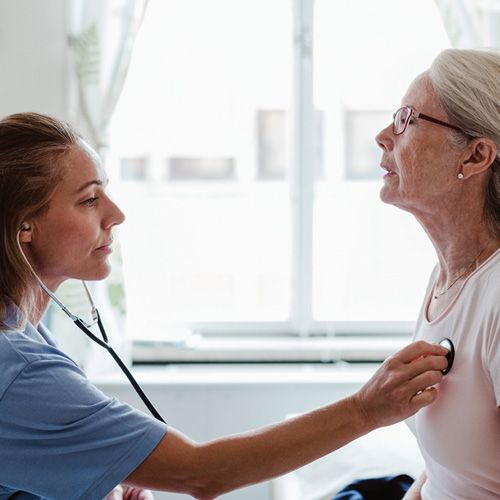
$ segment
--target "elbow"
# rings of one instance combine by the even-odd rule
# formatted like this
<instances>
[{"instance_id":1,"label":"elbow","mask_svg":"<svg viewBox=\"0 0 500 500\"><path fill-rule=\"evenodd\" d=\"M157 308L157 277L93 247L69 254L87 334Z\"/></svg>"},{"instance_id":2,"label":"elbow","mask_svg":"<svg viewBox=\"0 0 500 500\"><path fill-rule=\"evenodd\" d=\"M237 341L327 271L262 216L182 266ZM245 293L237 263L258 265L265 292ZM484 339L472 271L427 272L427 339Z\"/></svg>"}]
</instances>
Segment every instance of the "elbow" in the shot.
<instances>
[{"instance_id":1,"label":"elbow","mask_svg":"<svg viewBox=\"0 0 500 500\"><path fill-rule=\"evenodd\" d=\"M218 488L213 484L201 484L201 483L195 486L191 486L189 493L191 496L197 500L213 500L215 499L227 491L222 488Z\"/></svg>"},{"instance_id":2,"label":"elbow","mask_svg":"<svg viewBox=\"0 0 500 500\"><path fill-rule=\"evenodd\" d=\"M212 500L227 492L242 486L237 480L234 468L230 462L220 451L209 444L198 444L171 428L154 451L127 479L132 484L162 491L168 491L187 494L199 500Z\"/></svg>"},{"instance_id":3,"label":"elbow","mask_svg":"<svg viewBox=\"0 0 500 500\"><path fill-rule=\"evenodd\" d=\"M212 500L218 497L215 495L211 494L208 490L206 492L204 489L200 488L199 490L191 492L190 495L197 500Z\"/></svg>"},{"instance_id":4,"label":"elbow","mask_svg":"<svg viewBox=\"0 0 500 500\"><path fill-rule=\"evenodd\" d=\"M190 495L198 500L212 500L243 485L237 481L233 471L231 471L227 460L221 460L216 458L208 446L201 445L197 447L196 459L194 460L195 466L189 482L190 486Z\"/></svg>"},{"instance_id":5,"label":"elbow","mask_svg":"<svg viewBox=\"0 0 500 500\"><path fill-rule=\"evenodd\" d=\"M195 480L191 482L190 495L197 500L213 500L225 493L235 489L230 487L226 481L219 481L213 477L208 477L203 474L202 476L198 476Z\"/></svg>"}]
</instances>

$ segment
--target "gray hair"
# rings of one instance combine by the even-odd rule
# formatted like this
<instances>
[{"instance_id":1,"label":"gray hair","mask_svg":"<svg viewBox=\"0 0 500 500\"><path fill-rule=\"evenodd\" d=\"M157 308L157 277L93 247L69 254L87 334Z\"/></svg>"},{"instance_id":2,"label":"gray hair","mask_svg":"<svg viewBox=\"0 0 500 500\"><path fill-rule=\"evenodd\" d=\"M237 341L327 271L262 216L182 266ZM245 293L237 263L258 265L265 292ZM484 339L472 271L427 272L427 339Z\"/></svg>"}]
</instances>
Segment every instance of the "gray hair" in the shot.
<instances>
[{"instance_id":1,"label":"gray hair","mask_svg":"<svg viewBox=\"0 0 500 500\"><path fill-rule=\"evenodd\" d=\"M497 147L497 155L491 166L491 177L486 188L484 209L486 219L495 236L500 237L500 51L496 50L447 49L440 53L434 61L429 71L429 77L451 122L472 137L487 137L494 141ZM460 135L463 142L463 134L457 133L458 140Z\"/></svg>"}]
</instances>

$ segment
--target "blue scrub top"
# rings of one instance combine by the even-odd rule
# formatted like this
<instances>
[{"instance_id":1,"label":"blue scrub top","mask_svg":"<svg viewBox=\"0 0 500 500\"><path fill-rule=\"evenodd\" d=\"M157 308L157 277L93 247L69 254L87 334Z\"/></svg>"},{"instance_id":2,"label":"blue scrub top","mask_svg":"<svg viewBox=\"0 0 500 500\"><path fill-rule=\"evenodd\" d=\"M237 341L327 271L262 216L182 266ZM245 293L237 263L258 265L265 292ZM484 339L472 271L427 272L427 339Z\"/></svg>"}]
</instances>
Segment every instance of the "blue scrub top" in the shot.
<instances>
[{"instance_id":1,"label":"blue scrub top","mask_svg":"<svg viewBox=\"0 0 500 500\"><path fill-rule=\"evenodd\" d=\"M37 330L29 323L24 331L0 331L0 500L13 496L17 499L101 499L141 464L157 445L167 431L166 425L118 400L108 397L92 385L80 368L56 346L47 330L41 326ZM13 324L18 310L12 306L8 321Z\"/></svg>"}]
</instances>

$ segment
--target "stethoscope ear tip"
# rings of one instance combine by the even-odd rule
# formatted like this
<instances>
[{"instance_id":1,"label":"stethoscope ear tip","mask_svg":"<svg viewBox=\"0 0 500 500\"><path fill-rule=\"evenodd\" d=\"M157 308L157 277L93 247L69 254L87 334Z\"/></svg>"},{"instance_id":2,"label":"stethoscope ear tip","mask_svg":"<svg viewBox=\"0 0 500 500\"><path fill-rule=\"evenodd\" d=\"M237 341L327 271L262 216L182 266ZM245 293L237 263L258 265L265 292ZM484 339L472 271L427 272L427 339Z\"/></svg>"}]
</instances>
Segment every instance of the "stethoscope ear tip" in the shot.
<instances>
[{"instance_id":1,"label":"stethoscope ear tip","mask_svg":"<svg viewBox=\"0 0 500 500\"><path fill-rule=\"evenodd\" d=\"M439 346L440 345L448 350L448 354L447 352L446 357L448 363L447 367L441 372L445 375L451 370L454 360L455 355L455 351L453 343L449 338L444 338L439 342Z\"/></svg>"}]
</instances>

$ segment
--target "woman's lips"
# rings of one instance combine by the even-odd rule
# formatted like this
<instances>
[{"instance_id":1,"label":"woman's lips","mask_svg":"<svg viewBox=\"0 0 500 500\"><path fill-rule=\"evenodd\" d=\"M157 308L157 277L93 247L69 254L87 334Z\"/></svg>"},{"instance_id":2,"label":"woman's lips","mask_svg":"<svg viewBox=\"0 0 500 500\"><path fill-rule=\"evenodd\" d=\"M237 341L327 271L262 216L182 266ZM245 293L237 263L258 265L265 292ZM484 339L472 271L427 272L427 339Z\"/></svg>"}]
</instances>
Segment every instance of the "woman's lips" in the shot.
<instances>
[{"instance_id":1,"label":"woman's lips","mask_svg":"<svg viewBox=\"0 0 500 500\"><path fill-rule=\"evenodd\" d=\"M397 175L396 174L394 171L387 167L383 165L380 167L386 171L386 175L385 173L384 177L393 175Z\"/></svg>"},{"instance_id":2,"label":"woman's lips","mask_svg":"<svg viewBox=\"0 0 500 500\"><path fill-rule=\"evenodd\" d=\"M104 247L100 247L96 250L98 251L109 254L113 251L111 246L102 246Z\"/></svg>"},{"instance_id":3,"label":"woman's lips","mask_svg":"<svg viewBox=\"0 0 500 500\"><path fill-rule=\"evenodd\" d=\"M96 250L101 251L105 253L111 253L112 251L112 246L113 240L109 240L111 241L107 242L103 245L97 248Z\"/></svg>"}]
</instances>

